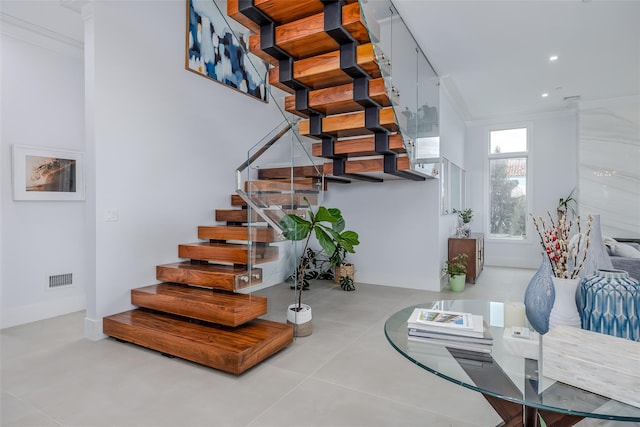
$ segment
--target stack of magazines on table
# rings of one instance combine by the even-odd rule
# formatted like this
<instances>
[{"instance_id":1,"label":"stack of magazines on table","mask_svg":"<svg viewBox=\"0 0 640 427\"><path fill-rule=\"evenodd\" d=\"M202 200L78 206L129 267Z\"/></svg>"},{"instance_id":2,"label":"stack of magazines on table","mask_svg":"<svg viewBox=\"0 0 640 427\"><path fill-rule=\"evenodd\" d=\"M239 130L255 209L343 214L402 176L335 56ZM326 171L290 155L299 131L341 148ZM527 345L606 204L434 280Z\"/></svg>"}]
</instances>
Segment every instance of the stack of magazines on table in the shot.
<instances>
[{"instance_id":1,"label":"stack of magazines on table","mask_svg":"<svg viewBox=\"0 0 640 427\"><path fill-rule=\"evenodd\" d=\"M458 353L474 353L478 356L484 354L489 360L493 342L489 327L480 315L475 315L468 313L446 311L423 308L415 308L407 322L409 340L423 342L447 347L454 356Z\"/></svg>"}]
</instances>

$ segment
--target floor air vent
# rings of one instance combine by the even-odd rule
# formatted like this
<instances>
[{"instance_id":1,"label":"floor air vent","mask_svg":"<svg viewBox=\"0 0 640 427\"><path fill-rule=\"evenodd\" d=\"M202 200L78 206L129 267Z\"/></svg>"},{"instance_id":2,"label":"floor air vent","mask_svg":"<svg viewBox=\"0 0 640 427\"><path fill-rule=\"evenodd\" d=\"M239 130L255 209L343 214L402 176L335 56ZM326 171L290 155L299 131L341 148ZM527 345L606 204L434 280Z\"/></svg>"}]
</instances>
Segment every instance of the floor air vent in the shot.
<instances>
[{"instance_id":1,"label":"floor air vent","mask_svg":"<svg viewBox=\"0 0 640 427\"><path fill-rule=\"evenodd\" d=\"M68 274L53 275L49 277L49 289L55 289L63 287L67 287L72 285L72 273L66 273Z\"/></svg>"}]
</instances>

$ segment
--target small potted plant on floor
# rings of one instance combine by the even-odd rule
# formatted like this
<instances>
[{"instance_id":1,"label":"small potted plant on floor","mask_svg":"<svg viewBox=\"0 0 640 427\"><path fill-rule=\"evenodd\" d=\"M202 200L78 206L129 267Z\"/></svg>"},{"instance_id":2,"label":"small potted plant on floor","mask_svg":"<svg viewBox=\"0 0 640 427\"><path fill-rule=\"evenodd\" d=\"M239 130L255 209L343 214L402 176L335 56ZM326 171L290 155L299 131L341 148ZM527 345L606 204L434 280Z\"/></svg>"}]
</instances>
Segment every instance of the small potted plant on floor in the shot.
<instances>
[{"instance_id":1,"label":"small potted plant on floor","mask_svg":"<svg viewBox=\"0 0 640 427\"><path fill-rule=\"evenodd\" d=\"M465 287L467 267L467 261L468 255L465 253L460 253L450 260L445 261L446 266L442 271L447 274L449 278L449 285L452 291L456 292L460 292L464 291Z\"/></svg>"},{"instance_id":2,"label":"small potted plant on floor","mask_svg":"<svg viewBox=\"0 0 640 427\"><path fill-rule=\"evenodd\" d=\"M460 223L458 229L458 233L459 237L469 237L471 228L470 223L473 217L473 212L471 208L469 208L462 210L458 210L454 208L451 212L458 214Z\"/></svg>"},{"instance_id":3,"label":"small potted plant on floor","mask_svg":"<svg viewBox=\"0 0 640 427\"><path fill-rule=\"evenodd\" d=\"M325 254L330 259L340 247L347 253L355 253L354 247L359 244L359 236L355 231L345 230L345 221L339 209L319 206L315 212L309 206L307 219L294 214L288 214L280 222L284 237L294 241L306 241L297 268L298 281L303 280L306 271L310 266L307 254L312 236L314 236ZM311 307L301 302L303 286L295 286L297 294L297 303L290 305L287 311L288 322L293 323L295 328L294 333L297 336L311 335Z\"/></svg>"}]
</instances>

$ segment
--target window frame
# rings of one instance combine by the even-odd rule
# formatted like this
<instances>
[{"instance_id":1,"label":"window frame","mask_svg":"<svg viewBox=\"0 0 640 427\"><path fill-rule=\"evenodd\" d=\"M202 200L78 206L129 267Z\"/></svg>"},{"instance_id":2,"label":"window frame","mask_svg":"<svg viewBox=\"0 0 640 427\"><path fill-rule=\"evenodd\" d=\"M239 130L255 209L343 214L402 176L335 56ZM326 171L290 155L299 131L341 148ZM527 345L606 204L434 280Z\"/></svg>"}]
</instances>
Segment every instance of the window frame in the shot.
<instances>
[{"instance_id":1,"label":"window frame","mask_svg":"<svg viewBox=\"0 0 640 427\"><path fill-rule=\"evenodd\" d=\"M532 230L528 213L532 212L533 198L533 152L532 148L533 142L533 122L512 122L496 125L488 126L485 128L484 161L484 221L485 239L495 243L520 244L530 244L532 240ZM526 234L524 238L502 238L492 236L490 232L490 205L491 201L490 192L490 187L491 173L490 164L491 160L506 159L511 158L526 158L526 210L527 214L525 224L525 232ZM491 132L505 130L518 129L526 127L526 151L494 154L490 153L491 141Z\"/></svg>"}]
</instances>

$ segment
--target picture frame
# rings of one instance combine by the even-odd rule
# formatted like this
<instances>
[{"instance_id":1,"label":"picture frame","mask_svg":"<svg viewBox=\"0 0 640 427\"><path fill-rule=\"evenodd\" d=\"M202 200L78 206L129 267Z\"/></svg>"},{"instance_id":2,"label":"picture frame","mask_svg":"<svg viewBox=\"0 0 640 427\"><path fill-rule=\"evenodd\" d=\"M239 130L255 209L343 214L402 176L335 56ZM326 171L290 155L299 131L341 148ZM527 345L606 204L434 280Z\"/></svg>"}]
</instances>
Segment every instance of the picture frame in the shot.
<instances>
[{"instance_id":1,"label":"picture frame","mask_svg":"<svg viewBox=\"0 0 640 427\"><path fill-rule=\"evenodd\" d=\"M85 168L83 152L22 145L12 145L12 172L14 200L47 201L80 201L85 200Z\"/></svg>"},{"instance_id":2,"label":"picture frame","mask_svg":"<svg viewBox=\"0 0 640 427\"><path fill-rule=\"evenodd\" d=\"M232 88L268 104L269 91L268 80L268 65L265 61L250 53L248 49L250 31L234 21L226 19L215 0L186 0L186 34L185 69Z\"/></svg>"}]
</instances>

